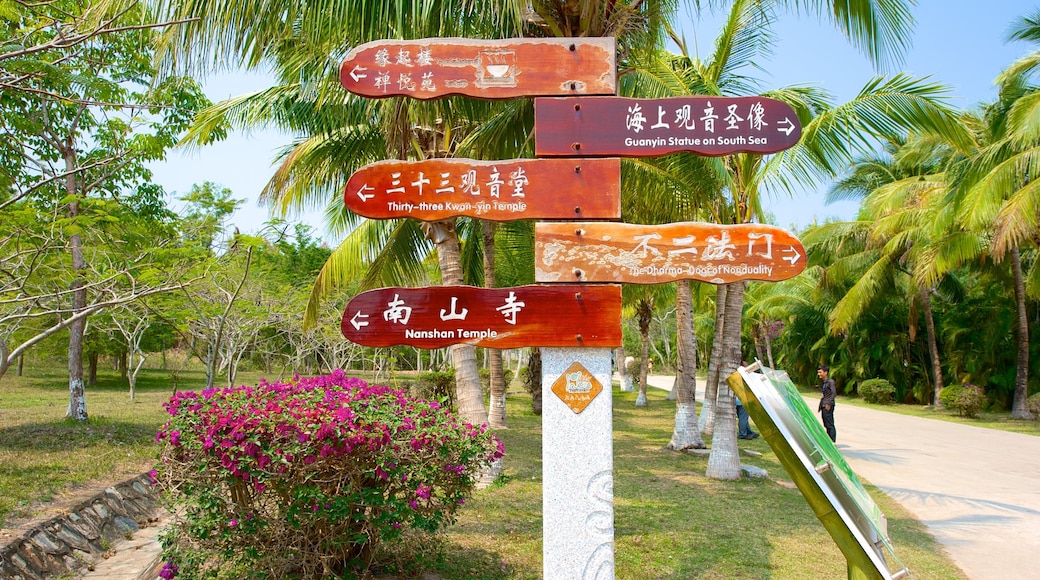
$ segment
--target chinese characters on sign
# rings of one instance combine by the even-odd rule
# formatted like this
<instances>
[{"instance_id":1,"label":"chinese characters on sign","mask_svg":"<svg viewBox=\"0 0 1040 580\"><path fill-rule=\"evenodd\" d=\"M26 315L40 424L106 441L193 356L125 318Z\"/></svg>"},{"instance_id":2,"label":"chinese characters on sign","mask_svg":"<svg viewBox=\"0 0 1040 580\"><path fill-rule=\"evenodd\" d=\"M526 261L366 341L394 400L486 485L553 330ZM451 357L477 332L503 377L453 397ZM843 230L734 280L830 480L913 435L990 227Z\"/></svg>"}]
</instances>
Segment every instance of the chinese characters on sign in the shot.
<instances>
[{"instance_id":1,"label":"chinese characters on sign","mask_svg":"<svg viewBox=\"0 0 1040 580\"><path fill-rule=\"evenodd\" d=\"M417 288L383 288L358 294L348 303L340 327L346 339L365 346L378 347L409 345L424 348L436 348L463 343L495 348L511 348L531 346L617 347L621 340L620 314L621 310L620 285L606 285L585 287L532 285L511 288L489 289L466 286L448 286Z\"/></svg>"},{"instance_id":2,"label":"chinese characters on sign","mask_svg":"<svg viewBox=\"0 0 1040 580\"><path fill-rule=\"evenodd\" d=\"M466 216L499 221L526 219L620 219L620 159L608 159L538 159L495 161L479 161L467 159L433 159L421 161L383 161L365 166L351 176L345 190L345 205L357 214L376 219L407 217L430 221L456 216Z\"/></svg>"},{"instance_id":3,"label":"chinese characters on sign","mask_svg":"<svg viewBox=\"0 0 1040 580\"><path fill-rule=\"evenodd\" d=\"M685 279L721 284L745 280L779 281L798 275L805 268L804 247L793 235L778 227L760 224L723 225L704 223L677 223L658 225L645 225L593 222L571 222L567 223L537 223L535 233L535 277L537 282L611 282L645 284L662 283Z\"/></svg>"},{"instance_id":4,"label":"chinese characters on sign","mask_svg":"<svg viewBox=\"0 0 1040 580\"><path fill-rule=\"evenodd\" d=\"M540 156L603 156L652 157L678 152L691 152L711 157L741 152L756 153L774 153L793 147L801 136L801 127L797 116L787 103L763 97L708 97L699 96L659 99L636 99L616 97L540 98L535 100L536 153Z\"/></svg>"},{"instance_id":5,"label":"chinese characters on sign","mask_svg":"<svg viewBox=\"0 0 1040 580\"><path fill-rule=\"evenodd\" d=\"M556 38L485 40L436 38L419 40L385 40L366 43L350 50L340 69L341 84L349 91L362 96L377 98L403 96L419 99L431 99L454 94L492 99L542 95L610 95L616 93L615 44L614 38Z\"/></svg>"}]
</instances>

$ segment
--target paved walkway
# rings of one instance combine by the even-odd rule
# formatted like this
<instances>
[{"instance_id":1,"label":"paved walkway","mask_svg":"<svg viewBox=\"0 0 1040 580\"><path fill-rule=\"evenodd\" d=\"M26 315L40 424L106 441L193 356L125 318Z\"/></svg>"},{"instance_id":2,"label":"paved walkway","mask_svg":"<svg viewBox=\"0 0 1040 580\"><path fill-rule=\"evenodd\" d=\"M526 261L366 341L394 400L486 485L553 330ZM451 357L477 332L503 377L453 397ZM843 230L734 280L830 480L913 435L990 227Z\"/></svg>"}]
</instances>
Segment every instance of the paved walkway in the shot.
<instances>
[{"instance_id":1,"label":"paved walkway","mask_svg":"<svg viewBox=\"0 0 1040 580\"><path fill-rule=\"evenodd\" d=\"M859 478L879 487L927 526L931 534L943 545L954 561L972 580L1031 580L1040 578L1040 437L1005 432L936 420L925 419L843 404L839 397L836 408L837 446ZM674 379L669 376L653 376L648 381L649 385L670 390Z\"/></svg>"},{"instance_id":2,"label":"paved walkway","mask_svg":"<svg viewBox=\"0 0 1040 580\"><path fill-rule=\"evenodd\" d=\"M97 562L93 569L81 577L90 580L156 580L159 569L158 565L161 554L161 547L158 541L158 536L164 523L161 521L140 530L130 539L115 545L109 558Z\"/></svg>"}]
</instances>

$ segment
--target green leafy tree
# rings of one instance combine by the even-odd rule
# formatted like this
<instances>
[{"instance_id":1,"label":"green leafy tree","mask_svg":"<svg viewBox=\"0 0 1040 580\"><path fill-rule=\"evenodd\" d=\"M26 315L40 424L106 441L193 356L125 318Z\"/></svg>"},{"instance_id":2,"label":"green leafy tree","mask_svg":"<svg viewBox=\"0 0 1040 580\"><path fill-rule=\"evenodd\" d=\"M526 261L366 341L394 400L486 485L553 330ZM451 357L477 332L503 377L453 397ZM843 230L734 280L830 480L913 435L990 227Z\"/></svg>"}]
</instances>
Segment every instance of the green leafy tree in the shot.
<instances>
[{"instance_id":1,"label":"green leafy tree","mask_svg":"<svg viewBox=\"0 0 1040 580\"><path fill-rule=\"evenodd\" d=\"M69 330L68 366L70 398L67 417L87 420L83 371L83 339L87 318L105 306L97 291L98 280L108 276L104 267L91 261L93 250L109 242L108 230L122 207L155 208L161 205L160 189L146 186L149 175L144 163L162 157L188 122L195 108L206 101L195 83L176 77L155 85L150 51L155 27L139 3L56 1L39 4L18 4L4 34L23 48L5 54L3 74L7 82L17 82L17 90L2 102L4 127L9 135L0 154L4 159L5 204L32 204L49 217L69 255L63 279L68 285L67 304L62 306L60 328ZM72 31L72 44L66 41L66 30Z\"/></svg>"}]
</instances>

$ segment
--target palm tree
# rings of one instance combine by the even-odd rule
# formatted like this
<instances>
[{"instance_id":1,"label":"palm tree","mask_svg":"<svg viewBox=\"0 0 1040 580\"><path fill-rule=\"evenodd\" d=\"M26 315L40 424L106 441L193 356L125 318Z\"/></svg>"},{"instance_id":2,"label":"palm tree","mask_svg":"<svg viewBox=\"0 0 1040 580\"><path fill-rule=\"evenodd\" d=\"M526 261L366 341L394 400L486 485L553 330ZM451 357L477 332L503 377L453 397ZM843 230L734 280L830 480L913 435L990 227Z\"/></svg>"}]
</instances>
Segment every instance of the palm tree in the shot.
<instances>
[{"instance_id":1,"label":"palm tree","mask_svg":"<svg viewBox=\"0 0 1040 580\"><path fill-rule=\"evenodd\" d=\"M286 84L222 103L199 118L191 139L203 144L228 121L244 127L273 123L306 135L288 149L264 196L284 212L332 201L327 210L332 231L352 231L321 270L304 320L308 325L315 323L319 299L345 280L363 278L367 288L380 283L406 284L419 278L422 262L429 251L436 248L442 284L455 285L474 278L463 274L458 229L466 227L452 219L422 224L400 219L383 225L360 221L343 211L338 189L352 171L366 163L389 157L401 159L433 157L451 153L456 144L451 132L472 122L455 102L418 103L397 99L369 102L348 95L338 84L338 63L325 55L343 54L343 47L386 37L396 37L406 30L421 37L486 35L516 32L524 25L519 3L477 2L466 4L432 1L417 4L412 2L352 3L338 7L291 3L261 5L214 1L190 5L160 2L160 8L183 17L199 17L199 24L185 27L168 38L167 50L175 62L183 58L188 66L196 66L208 49L251 66L268 61ZM489 421L482 399L474 346L456 345L450 349L456 371L459 414L476 425ZM224 42L232 37L242 44Z\"/></svg>"},{"instance_id":2,"label":"palm tree","mask_svg":"<svg viewBox=\"0 0 1040 580\"><path fill-rule=\"evenodd\" d=\"M943 94L941 88L899 75L891 79L874 79L851 103L838 107L831 106L824 93L807 87L791 87L762 94L789 103L798 114L804 128L800 144L768 160L758 155L740 154L708 161L722 195L699 208L717 223L746 223L763 218L759 202L762 191L771 188L781 192L796 183L811 184L837 173L857 151L868 151L873 138L899 136L918 126L925 131L955 133L958 129L952 114L936 100ZM719 36L710 61L692 58L684 51L679 55L660 54L641 69L623 79L622 89L634 94L654 96L695 94L742 95L759 93L757 81L743 73L770 45L769 30L773 21L772 2L732 1L730 15ZM732 373L741 360L740 337L744 283L730 285L716 305L723 309L716 339L722 341L713 351L705 397L711 402L713 389L718 388L717 418L728 425L734 420L731 396L719 380L712 380L716 368L722 376ZM667 160L657 166L676 183L692 183L688 167ZM739 477L739 462L728 461L728 469L719 469L728 477ZM702 408L702 415L711 410L710 403Z\"/></svg>"},{"instance_id":3,"label":"palm tree","mask_svg":"<svg viewBox=\"0 0 1040 580\"><path fill-rule=\"evenodd\" d=\"M681 281L676 283L676 299L677 335L681 337L690 337L694 340L678 340L678 365L675 384L672 389L676 396L676 418L672 437L666 447L675 450L695 448L701 449L705 447L698 428L695 402L696 386L696 344L693 323L693 299L689 281Z\"/></svg>"},{"instance_id":4,"label":"palm tree","mask_svg":"<svg viewBox=\"0 0 1040 580\"><path fill-rule=\"evenodd\" d=\"M1040 92L1033 79L1040 57L1037 52L1031 52L1008 67L998 79L999 94L997 101L984 108L983 115L984 127L977 152L951 169L949 196L952 220L964 230L956 231L944 240L946 252L922 274L930 279L978 257L988 256L998 263L1007 262L1011 273L1017 314L1015 322L1017 353L1015 384L1011 415L1015 419L1031 419L1032 415L1027 407L1029 360L1029 322L1026 305L1027 294L1040 295L1040 270L1034 262L1026 273L1022 258L1023 245L1035 247L1040 233L1037 205L1037 182L1034 177L1040 169L1040 124L1030 117L1040 104ZM1025 40L1035 44L1040 37L1038 14L1030 18L1022 17L1012 29L1009 40Z\"/></svg>"},{"instance_id":5,"label":"palm tree","mask_svg":"<svg viewBox=\"0 0 1040 580\"><path fill-rule=\"evenodd\" d=\"M862 198L861 218L856 222L826 224L814 229L804 239L807 247L837 255L834 249L848 237L859 238L861 245L861 252L846 254L828 267L828 278L843 279L845 269L858 271L858 278L832 311L829 320L832 335L848 332L853 323L860 319L879 297L899 289L898 276L905 276L911 308L909 322L910 340L914 340L917 327L916 308L922 308L932 375L933 392L929 398L935 406L943 406L939 394L944 387L941 361L931 300L933 295L939 295L939 285L958 293L958 285L952 275L943 276L930 285L914 274L918 264L932 247L934 227L940 207L937 202L945 191L946 183L943 171L949 162L964 154L943 141L912 134L909 140L888 143L885 154L858 158L847 176L831 187L829 199Z\"/></svg>"},{"instance_id":6,"label":"palm tree","mask_svg":"<svg viewBox=\"0 0 1040 580\"><path fill-rule=\"evenodd\" d=\"M660 43L663 26L674 7L671 2L614 1L574 2L445 2L441 1L405 2L274 3L258 4L216 0L184 4L167 0L156 1L159 12L175 18L199 18L198 22L178 28L167 37L165 63L197 70L230 62L251 66L272 65L286 85L259 94L239 115L214 115L208 129L196 134L201 143L227 122L275 123L317 138L302 139L287 154L285 165L270 185L272 203L283 211L304 206L306 201L338 199L334 184L342 183L342 174L353 166L405 149L411 138L407 130L414 126L435 128L437 117L453 121L461 116L448 114L458 105L452 99L442 108L410 105L360 104L344 97L334 80L335 63L325 57L341 53L342 47L381 37L492 36L520 30L527 9L531 34L610 36L622 38L622 69ZM815 3L812 10L829 10L836 24L877 63L902 50L910 20L906 0ZM375 273L368 279L407 273L430 246L419 234L416 223L359 226L350 237L385 244L409 260L393 261L390 253L371 251L372 245L335 254L315 285L314 299L330 293L351 271L342 260L363 257L389 271ZM505 148L524 145L523 128L530 103L501 105L502 114L483 124L475 141L498 153ZM734 3L766 12L774 7L798 7L800 3L789 1ZM343 232L355 224L333 204L329 223ZM455 230L452 223L428 229L439 241ZM354 155L365 151L366 143L376 158ZM312 321L316 311L313 300L306 317ZM399 132L382 135L379 130L397 128ZM402 121L415 114L411 124ZM371 122L381 118L386 126ZM375 108L391 110L376 114ZM728 66L728 58L717 61Z\"/></svg>"}]
</instances>

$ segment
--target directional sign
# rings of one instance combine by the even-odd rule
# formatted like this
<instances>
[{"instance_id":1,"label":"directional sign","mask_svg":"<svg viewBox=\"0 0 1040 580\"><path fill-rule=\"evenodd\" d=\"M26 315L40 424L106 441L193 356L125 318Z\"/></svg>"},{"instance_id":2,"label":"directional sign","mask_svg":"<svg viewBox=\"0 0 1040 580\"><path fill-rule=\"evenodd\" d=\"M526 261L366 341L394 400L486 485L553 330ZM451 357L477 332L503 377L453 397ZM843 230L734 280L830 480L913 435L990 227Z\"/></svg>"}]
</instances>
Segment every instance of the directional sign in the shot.
<instances>
[{"instance_id":1,"label":"directional sign","mask_svg":"<svg viewBox=\"0 0 1040 580\"><path fill-rule=\"evenodd\" d=\"M741 366L727 378L726 382L747 408L760 432L848 561L848 577L887 579L910 577L908 571L896 555L888 535L885 517L826 433L785 371L763 368L758 361L747 367Z\"/></svg>"},{"instance_id":2,"label":"directional sign","mask_svg":"<svg viewBox=\"0 0 1040 580\"><path fill-rule=\"evenodd\" d=\"M376 219L409 217L430 221L456 216L467 216L496 221L527 219L620 219L620 159L608 159L535 159L500 161L478 161L467 159L434 159L416 162L384 161L365 166L351 176L345 190L345 205L357 214Z\"/></svg>"},{"instance_id":3,"label":"directional sign","mask_svg":"<svg viewBox=\"0 0 1040 580\"><path fill-rule=\"evenodd\" d=\"M569 222L565 223L537 223L535 231L535 278L537 282L609 282L647 284L662 283L685 279L721 284L745 280L779 281L798 275L805 268L805 251L800 241L788 232L775 226L759 224L724 225L692 222L652 225L593 222Z\"/></svg>"},{"instance_id":4,"label":"directional sign","mask_svg":"<svg viewBox=\"0 0 1040 580\"><path fill-rule=\"evenodd\" d=\"M385 40L366 43L350 51L340 69L340 81L346 89L361 96L377 98L403 96L419 99L431 99L453 94L492 99L547 95L611 95L616 93L615 42L613 38L557 38L482 40L454 38L436 38L417 40Z\"/></svg>"},{"instance_id":5,"label":"directional sign","mask_svg":"<svg viewBox=\"0 0 1040 580\"><path fill-rule=\"evenodd\" d=\"M679 152L691 152L708 156L718 156L741 152L756 153L774 153L793 147L801 136L801 129L798 117L790 106L783 102L763 97L718 97L693 96L658 99L636 99L616 97L558 98L539 98L535 100L535 130L536 152L537 156L607 156L650 157Z\"/></svg>"},{"instance_id":6,"label":"directional sign","mask_svg":"<svg viewBox=\"0 0 1040 580\"><path fill-rule=\"evenodd\" d=\"M430 349L463 343L495 348L514 348L528 346L574 347L618 347L621 343L621 290L619 284L583 287L529 285L520 287L487 289L468 286L447 286L416 288L383 288L362 293L350 300L342 318L341 329L346 338L358 344L373 347L408 345Z\"/></svg>"}]
</instances>

